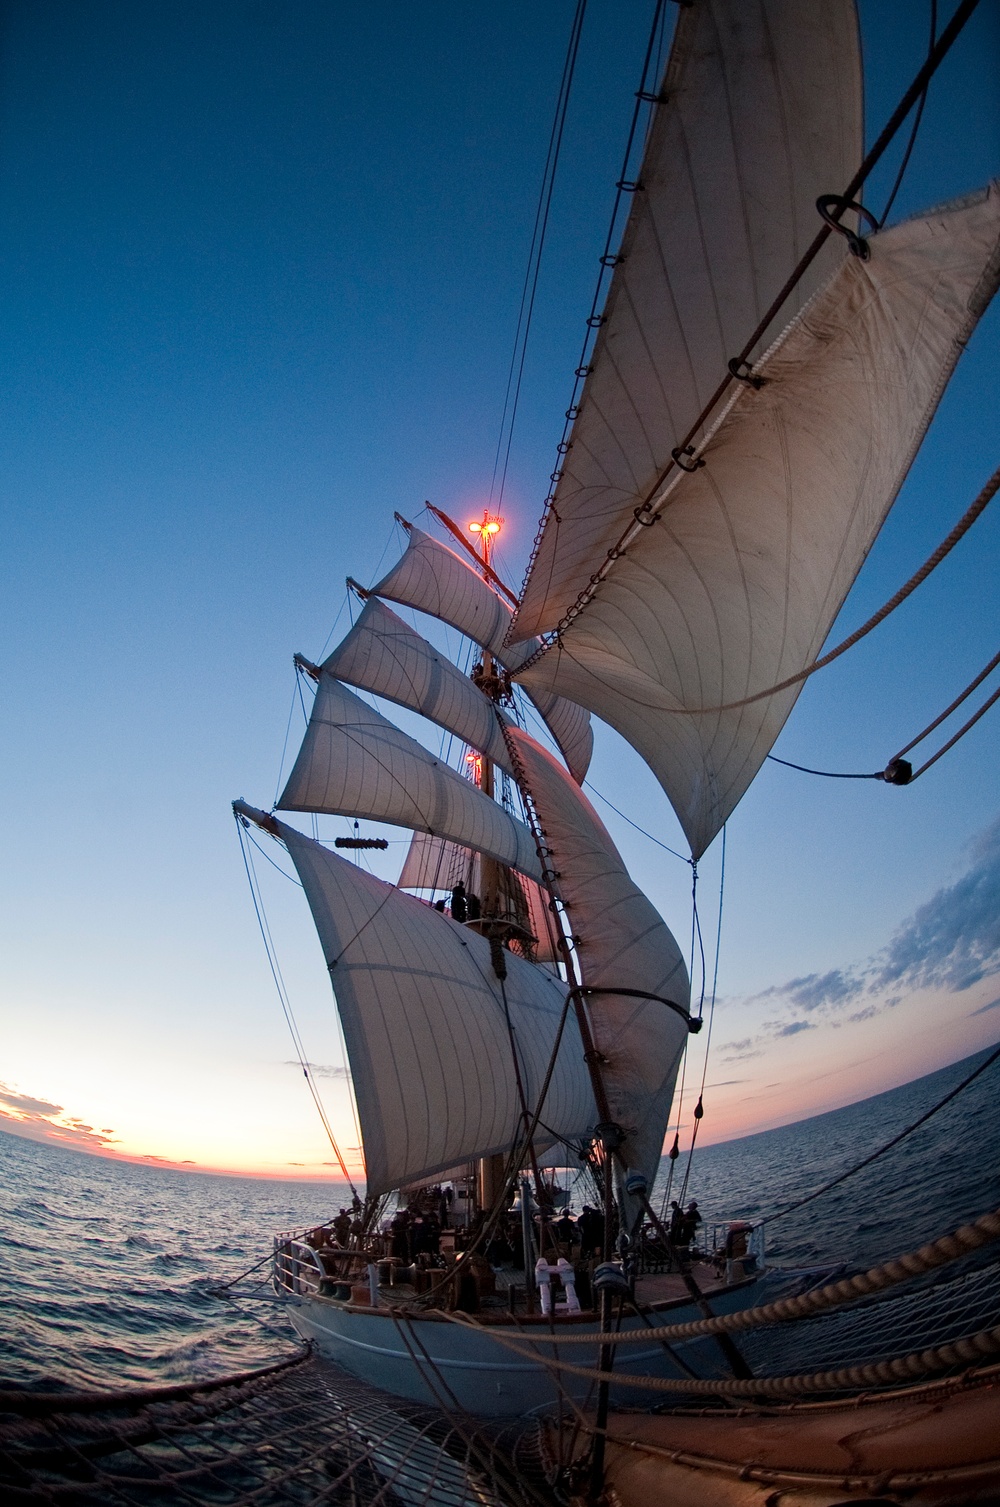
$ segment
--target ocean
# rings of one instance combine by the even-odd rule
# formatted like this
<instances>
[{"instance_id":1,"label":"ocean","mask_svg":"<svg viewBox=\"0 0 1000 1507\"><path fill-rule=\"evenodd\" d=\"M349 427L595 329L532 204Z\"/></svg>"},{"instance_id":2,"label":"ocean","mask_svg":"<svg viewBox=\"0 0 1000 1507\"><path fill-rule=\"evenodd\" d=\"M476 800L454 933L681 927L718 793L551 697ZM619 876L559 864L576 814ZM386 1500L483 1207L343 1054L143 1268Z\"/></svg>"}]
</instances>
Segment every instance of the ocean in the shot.
<instances>
[{"instance_id":1,"label":"ocean","mask_svg":"<svg viewBox=\"0 0 1000 1507\"><path fill-rule=\"evenodd\" d=\"M288 1353L295 1338L276 1307L266 1301L233 1303L208 1292L268 1255L273 1232L319 1223L346 1201L336 1185L220 1177L117 1162L0 1133L0 1385L65 1388L160 1384L224 1374ZM842 1260L861 1267L900 1253L1000 1204L999 1061L937 1115L886 1156L815 1202L768 1225L768 1261L788 1266ZM694 1152L687 1196L697 1198L707 1224L739 1217L757 1221L826 1182L911 1124L990 1054L986 1051L894 1090L819 1117ZM686 1148L674 1176L676 1189L687 1163Z\"/></svg>"}]
</instances>

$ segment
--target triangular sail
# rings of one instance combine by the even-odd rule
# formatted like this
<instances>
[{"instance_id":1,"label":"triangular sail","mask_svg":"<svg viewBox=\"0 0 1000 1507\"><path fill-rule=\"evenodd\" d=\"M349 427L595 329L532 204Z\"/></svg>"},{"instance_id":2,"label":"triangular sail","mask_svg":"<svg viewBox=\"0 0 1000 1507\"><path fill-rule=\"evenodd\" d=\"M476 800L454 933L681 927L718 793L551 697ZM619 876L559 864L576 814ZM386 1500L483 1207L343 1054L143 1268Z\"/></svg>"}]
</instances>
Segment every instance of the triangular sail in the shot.
<instances>
[{"instance_id":1,"label":"triangular sail","mask_svg":"<svg viewBox=\"0 0 1000 1507\"><path fill-rule=\"evenodd\" d=\"M277 809L346 815L391 823L434 834L459 843L537 879L542 877L534 841L527 827L483 793L326 673L321 674L306 734Z\"/></svg>"},{"instance_id":2,"label":"triangular sail","mask_svg":"<svg viewBox=\"0 0 1000 1507\"><path fill-rule=\"evenodd\" d=\"M503 986L491 967L489 942L283 824L275 824L301 878L318 931L343 1026L363 1138L369 1194L379 1194L477 1157L506 1152L521 1140L524 1125L511 1045L513 1033L525 1097L534 1112L557 1037L567 990L551 974L507 953ZM551 1145L557 1135L573 1140L586 1135L594 1120L593 1099L578 1032L570 1010L541 1115L540 1147Z\"/></svg>"},{"instance_id":3,"label":"triangular sail","mask_svg":"<svg viewBox=\"0 0 1000 1507\"><path fill-rule=\"evenodd\" d=\"M910 466L960 352L996 289L1000 268L1000 188L992 188L871 237L869 261L849 256L758 365L763 388L742 387L701 452L705 466L675 478L663 495L661 521L643 530L553 648L523 675L528 686L571 696L616 728L650 764L677 812L696 858L706 849L752 781L796 700L801 684L727 711L712 710L753 696L806 669L815 659Z\"/></svg>"},{"instance_id":4,"label":"triangular sail","mask_svg":"<svg viewBox=\"0 0 1000 1507\"><path fill-rule=\"evenodd\" d=\"M554 758L527 734L517 728L510 732L544 831L560 894L568 909L585 986L602 991L589 997L589 1011L613 1118L626 1131L622 1153L629 1166L644 1172L651 1185L662 1150L677 1069L686 1038L690 988L687 971L677 943L656 910L631 879L612 840L593 807Z\"/></svg>"},{"instance_id":5,"label":"triangular sail","mask_svg":"<svg viewBox=\"0 0 1000 1507\"><path fill-rule=\"evenodd\" d=\"M532 644L503 649L511 618L511 610L471 567L454 552L413 525L408 525L408 546L402 558L372 589L372 595L399 602L443 621L497 656L507 669L513 671L536 646ZM593 737L587 710L545 690L528 693L552 734L578 784L583 782L592 755Z\"/></svg>"},{"instance_id":6,"label":"triangular sail","mask_svg":"<svg viewBox=\"0 0 1000 1507\"><path fill-rule=\"evenodd\" d=\"M603 563L722 379L820 226L815 206L818 195L837 192L851 179L863 152L861 67L854 0L699 0L681 11L631 210L560 477L514 626L518 640L555 628ZM834 236L792 293L765 345L829 275L844 244Z\"/></svg>"},{"instance_id":7,"label":"triangular sail","mask_svg":"<svg viewBox=\"0 0 1000 1507\"><path fill-rule=\"evenodd\" d=\"M350 633L322 665L323 673L398 703L429 718L511 774L510 762L498 719L504 717L468 676L462 674L446 657L375 596L370 596Z\"/></svg>"}]
</instances>

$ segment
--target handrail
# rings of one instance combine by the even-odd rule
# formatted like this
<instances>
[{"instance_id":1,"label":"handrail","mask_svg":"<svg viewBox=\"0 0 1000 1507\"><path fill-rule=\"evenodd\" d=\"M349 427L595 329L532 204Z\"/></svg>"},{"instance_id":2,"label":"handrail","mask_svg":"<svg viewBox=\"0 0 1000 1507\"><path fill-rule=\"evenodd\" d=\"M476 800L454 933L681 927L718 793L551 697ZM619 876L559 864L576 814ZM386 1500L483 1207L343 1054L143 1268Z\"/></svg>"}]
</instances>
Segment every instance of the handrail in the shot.
<instances>
[{"instance_id":1,"label":"handrail","mask_svg":"<svg viewBox=\"0 0 1000 1507\"><path fill-rule=\"evenodd\" d=\"M347 1282L353 1278L352 1266L367 1266L364 1253L330 1248L319 1250L298 1237L276 1235L274 1239L272 1264L273 1284L276 1291L292 1294L323 1294L329 1283L335 1281ZM327 1263L328 1259L341 1265L343 1270L331 1270Z\"/></svg>"}]
</instances>

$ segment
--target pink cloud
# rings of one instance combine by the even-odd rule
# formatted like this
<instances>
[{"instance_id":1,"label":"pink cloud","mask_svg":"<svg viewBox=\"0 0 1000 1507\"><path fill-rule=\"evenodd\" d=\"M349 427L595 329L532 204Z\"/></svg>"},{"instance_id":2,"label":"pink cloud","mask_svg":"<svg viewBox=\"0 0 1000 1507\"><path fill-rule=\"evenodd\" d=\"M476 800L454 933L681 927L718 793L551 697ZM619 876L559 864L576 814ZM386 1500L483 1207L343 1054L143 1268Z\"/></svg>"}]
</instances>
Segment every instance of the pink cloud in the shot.
<instances>
[{"instance_id":1,"label":"pink cloud","mask_svg":"<svg viewBox=\"0 0 1000 1507\"><path fill-rule=\"evenodd\" d=\"M68 1116L63 1107L51 1101L20 1093L12 1086L0 1083L0 1121L8 1131L26 1138L53 1145L69 1146L88 1151L104 1151L110 1146L113 1129L109 1127L99 1131L77 1117Z\"/></svg>"}]
</instances>

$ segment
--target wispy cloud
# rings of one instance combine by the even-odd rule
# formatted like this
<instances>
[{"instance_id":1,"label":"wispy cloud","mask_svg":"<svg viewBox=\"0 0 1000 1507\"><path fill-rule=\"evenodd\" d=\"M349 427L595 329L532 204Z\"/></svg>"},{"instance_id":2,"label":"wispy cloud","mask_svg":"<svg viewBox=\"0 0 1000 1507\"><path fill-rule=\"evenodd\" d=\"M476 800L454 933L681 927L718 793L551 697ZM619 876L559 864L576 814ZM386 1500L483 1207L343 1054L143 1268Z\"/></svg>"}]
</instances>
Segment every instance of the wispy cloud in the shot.
<instances>
[{"instance_id":1,"label":"wispy cloud","mask_svg":"<svg viewBox=\"0 0 1000 1507\"><path fill-rule=\"evenodd\" d=\"M62 1107L49 1101L15 1093L5 1085L0 1084L0 1104L21 1113L42 1116L53 1116L62 1114Z\"/></svg>"},{"instance_id":2,"label":"wispy cloud","mask_svg":"<svg viewBox=\"0 0 1000 1507\"><path fill-rule=\"evenodd\" d=\"M318 1078L341 1079L347 1079L347 1069L342 1065L334 1065L320 1064L309 1062L307 1066L311 1075ZM301 1071L303 1066L298 1060L286 1060L283 1065L293 1067Z\"/></svg>"},{"instance_id":3,"label":"wispy cloud","mask_svg":"<svg viewBox=\"0 0 1000 1507\"><path fill-rule=\"evenodd\" d=\"M736 1062L745 1061L760 1055L763 1049L758 1043L758 1039L754 1037L746 1037L741 1040L725 1044L721 1049L723 1060L727 1062Z\"/></svg>"},{"instance_id":4,"label":"wispy cloud","mask_svg":"<svg viewBox=\"0 0 1000 1507\"><path fill-rule=\"evenodd\" d=\"M897 1006L907 993L931 986L959 993L1000 972L1000 818L982 833L971 849L969 868L954 884L941 888L902 925L886 946L861 965L805 975L771 987L743 1001L744 1007L765 1003L788 1007L785 1017L764 1022L755 1037L748 1037L723 1047L725 1061L737 1062L757 1054L769 1041L798 1034L816 1023L808 1017L823 1017L836 1026L839 1017L850 1023L865 1021ZM981 1014L1000 1006L1000 997L971 1013Z\"/></svg>"},{"instance_id":5,"label":"wispy cloud","mask_svg":"<svg viewBox=\"0 0 1000 1507\"><path fill-rule=\"evenodd\" d=\"M102 1151L111 1145L114 1132L110 1127L98 1130L78 1117L68 1115L63 1107L55 1102L20 1092L13 1086L0 1083L0 1119L10 1131L34 1140L91 1151Z\"/></svg>"},{"instance_id":6,"label":"wispy cloud","mask_svg":"<svg viewBox=\"0 0 1000 1507\"><path fill-rule=\"evenodd\" d=\"M973 848L972 865L955 884L942 889L906 922L878 960L872 984L879 989L896 983L915 988L937 984L958 993L1000 971L1000 819L982 834Z\"/></svg>"},{"instance_id":7,"label":"wispy cloud","mask_svg":"<svg viewBox=\"0 0 1000 1507\"><path fill-rule=\"evenodd\" d=\"M984 1014L995 1009L1000 1008L1000 996L990 1002L981 1006L974 1011L970 1012L970 1016L976 1016Z\"/></svg>"}]
</instances>

